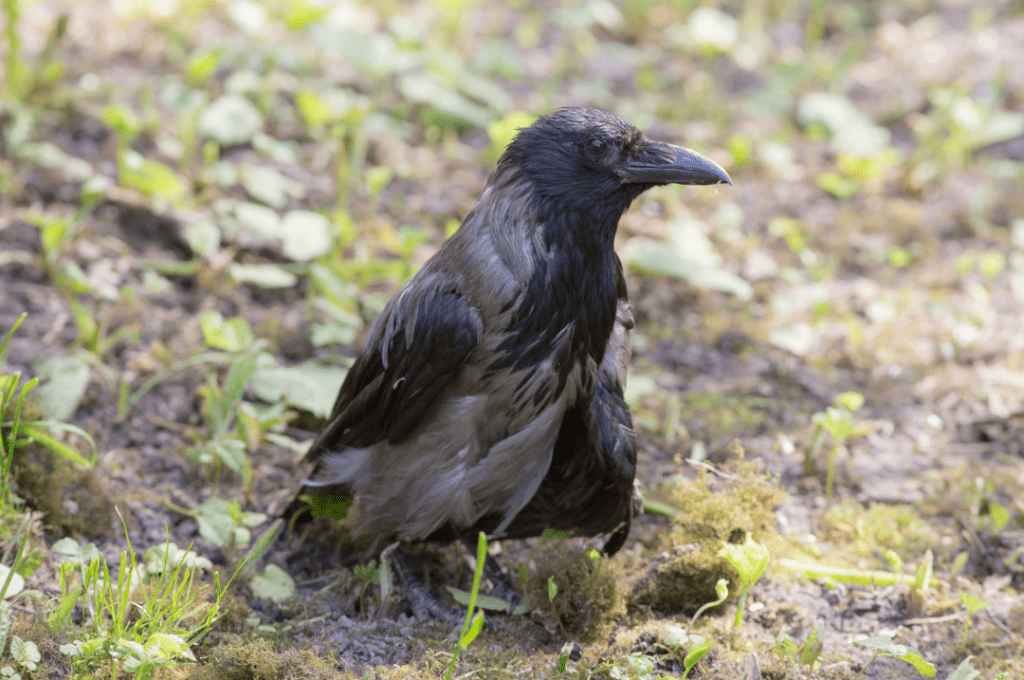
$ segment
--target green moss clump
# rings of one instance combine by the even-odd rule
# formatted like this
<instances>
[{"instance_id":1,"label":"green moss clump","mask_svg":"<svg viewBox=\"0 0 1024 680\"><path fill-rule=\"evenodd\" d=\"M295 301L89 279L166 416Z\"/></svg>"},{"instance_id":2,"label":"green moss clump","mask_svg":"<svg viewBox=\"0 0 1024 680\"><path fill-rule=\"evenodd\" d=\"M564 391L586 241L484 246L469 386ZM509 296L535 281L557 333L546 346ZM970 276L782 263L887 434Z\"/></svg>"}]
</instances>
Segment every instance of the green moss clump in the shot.
<instances>
[{"instance_id":1,"label":"green moss clump","mask_svg":"<svg viewBox=\"0 0 1024 680\"><path fill-rule=\"evenodd\" d=\"M586 642L598 639L604 631L605 625L625 616L625 603L619 587L620 576L616 564L581 547L567 549L565 542L557 541L542 546L531 564L531 571L525 589L530 601L544 611L553 612L567 636ZM558 591L553 599L549 599L549 579L553 579Z\"/></svg>"},{"instance_id":2,"label":"green moss clump","mask_svg":"<svg viewBox=\"0 0 1024 680\"><path fill-rule=\"evenodd\" d=\"M694 433L701 433L699 438L712 440L737 436L743 433L754 433L765 427L772 417L772 411L778 408L774 401L760 397L738 396L710 393L681 394L680 420L686 423L689 430Z\"/></svg>"},{"instance_id":3,"label":"green moss clump","mask_svg":"<svg viewBox=\"0 0 1024 680\"><path fill-rule=\"evenodd\" d=\"M886 549L892 549L905 559L919 559L926 549L938 550L941 545L941 536L912 506L873 503L867 508L854 501L846 500L828 510L823 519L822 534L821 538L825 541L846 547L851 553L860 558L869 558Z\"/></svg>"},{"instance_id":4,"label":"green moss clump","mask_svg":"<svg viewBox=\"0 0 1024 680\"><path fill-rule=\"evenodd\" d=\"M674 546L698 544L702 548L709 544L714 553L721 547L721 542L742 542L747 533L776 553L783 549L783 542L775 530L775 510L786 500L787 495L777 482L764 474L762 460L746 461L740 452L740 457L722 466L723 476L712 476L706 468L700 468L692 480L678 479L668 501L679 510L676 522L669 535Z\"/></svg>"},{"instance_id":5,"label":"green moss clump","mask_svg":"<svg viewBox=\"0 0 1024 680\"><path fill-rule=\"evenodd\" d=\"M729 581L730 597L734 597L739 591L739 576L728 561L716 555L724 544L742 542L749 533L772 553L779 554L785 545L775 529L775 510L788 497L778 484L763 473L761 461L745 461L740 450L739 457L723 466L723 475L717 478L702 467L692 480L679 479L667 493L667 501L678 509L676 522L656 549L664 551L633 586L630 601L666 613L692 613L705 603L716 600L715 585L722 577Z\"/></svg>"},{"instance_id":6,"label":"green moss clump","mask_svg":"<svg viewBox=\"0 0 1024 680\"><path fill-rule=\"evenodd\" d=\"M44 514L44 521L58 536L83 534L93 537L107 537L113 535L116 525L115 503L103 477L94 469L82 470L63 458L43 451L30 452L26 450L27 455L16 462L14 474L18 487L18 493L28 505Z\"/></svg>"},{"instance_id":7,"label":"green moss clump","mask_svg":"<svg viewBox=\"0 0 1024 680\"><path fill-rule=\"evenodd\" d=\"M294 678L298 680L339 679L360 677L347 674L339 674L330 659L321 659L313 650L290 648L280 651L275 650L271 642L265 639L253 639L245 642L241 637L221 645L215 650L213 658L200 666L195 666L189 677L198 680L274 680L278 678Z\"/></svg>"},{"instance_id":8,"label":"green moss clump","mask_svg":"<svg viewBox=\"0 0 1024 680\"><path fill-rule=\"evenodd\" d=\"M720 578L725 578L732 584L739 584L738 574L727 561L695 546L681 546L676 555L664 553L654 560L646 573L634 586L631 599L632 603L649 607L657 612L693 614L703 604L718 599L714 586ZM734 595L732 585L730 595Z\"/></svg>"}]
</instances>

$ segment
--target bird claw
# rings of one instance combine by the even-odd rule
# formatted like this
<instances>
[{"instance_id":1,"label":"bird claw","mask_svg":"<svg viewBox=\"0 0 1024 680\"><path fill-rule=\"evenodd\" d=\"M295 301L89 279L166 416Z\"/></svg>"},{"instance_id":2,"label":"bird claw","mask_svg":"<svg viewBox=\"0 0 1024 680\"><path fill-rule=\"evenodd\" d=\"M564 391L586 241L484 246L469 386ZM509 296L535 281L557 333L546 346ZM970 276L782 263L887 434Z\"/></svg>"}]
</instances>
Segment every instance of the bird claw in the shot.
<instances>
[{"instance_id":1,"label":"bird claw","mask_svg":"<svg viewBox=\"0 0 1024 680\"><path fill-rule=\"evenodd\" d=\"M508 613L512 614L520 602L521 597L517 589L505 575L500 566L492 556L488 554L484 565L485 571L494 584L493 588L490 595L494 597L502 600L508 604Z\"/></svg>"},{"instance_id":2,"label":"bird claw","mask_svg":"<svg viewBox=\"0 0 1024 680\"><path fill-rule=\"evenodd\" d=\"M426 586L415 577L400 551L396 549L393 553L406 584L406 597L409 602L415 618L421 623L431 618L457 626L455 634L457 638L466 619L466 612L450 606L441 600L440 596L434 591ZM485 615L485 622L496 633L496 625L490 616Z\"/></svg>"}]
</instances>

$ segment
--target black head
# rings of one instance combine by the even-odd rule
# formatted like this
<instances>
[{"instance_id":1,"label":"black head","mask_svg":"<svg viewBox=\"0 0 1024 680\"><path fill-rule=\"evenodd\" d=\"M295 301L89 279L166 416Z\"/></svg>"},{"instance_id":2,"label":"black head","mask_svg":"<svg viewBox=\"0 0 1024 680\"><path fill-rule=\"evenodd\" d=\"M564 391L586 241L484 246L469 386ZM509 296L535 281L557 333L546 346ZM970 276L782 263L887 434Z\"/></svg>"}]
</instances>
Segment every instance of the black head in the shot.
<instances>
[{"instance_id":1,"label":"black head","mask_svg":"<svg viewBox=\"0 0 1024 680\"><path fill-rule=\"evenodd\" d=\"M510 164L526 179L532 183L535 196L550 206L565 210L581 210L588 213L614 214L614 222L638 195L652 186L667 184L704 184L731 183L728 174L713 161L693 151L662 142L652 141L636 128L618 117L601 111L576 108L563 108L546 115L521 131L502 156L499 165Z\"/></svg>"}]
</instances>

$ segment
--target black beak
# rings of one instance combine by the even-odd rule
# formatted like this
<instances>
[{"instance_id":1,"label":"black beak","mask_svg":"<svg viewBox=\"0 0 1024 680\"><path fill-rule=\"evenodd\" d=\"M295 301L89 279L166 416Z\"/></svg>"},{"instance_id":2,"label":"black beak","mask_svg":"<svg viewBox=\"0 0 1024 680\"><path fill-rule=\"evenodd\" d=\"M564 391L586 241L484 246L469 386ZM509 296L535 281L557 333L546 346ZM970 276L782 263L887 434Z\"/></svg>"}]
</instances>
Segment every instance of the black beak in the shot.
<instances>
[{"instance_id":1,"label":"black beak","mask_svg":"<svg viewBox=\"0 0 1024 680\"><path fill-rule=\"evenodd\" d=\"M654 143L643 157L625 165L623 182L659 184L709 185L723 183L732 184L731 179L726 171L712 160L692 150L664 143ZM661 159L673 157L674 161L666 162Z\"/></svg>"}]
</instances>

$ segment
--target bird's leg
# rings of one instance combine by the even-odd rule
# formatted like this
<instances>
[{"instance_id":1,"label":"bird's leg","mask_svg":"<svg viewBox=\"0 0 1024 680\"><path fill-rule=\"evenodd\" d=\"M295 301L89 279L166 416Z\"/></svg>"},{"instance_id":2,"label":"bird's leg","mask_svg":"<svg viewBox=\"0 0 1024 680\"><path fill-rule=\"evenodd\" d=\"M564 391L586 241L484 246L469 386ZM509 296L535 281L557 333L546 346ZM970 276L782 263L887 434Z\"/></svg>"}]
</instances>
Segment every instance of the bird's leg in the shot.
<instances>
[{"instance_id":1,"label":"bird's leg","mask_svg":"<svg viewBox=\"0 0 1024 680\"><path fill-rule=\"evenodd\" d=\"M491 595L508 603L509 607L508 611L511 615L519 604L521 597L516 587L505 575L500 566L492 556L488 554L486 558L484 567L487 574L494 584Z\"/></svg>"},{"instance_id":2,"label":"bird's leg","mask_svg":"<svg viewBox=\"0 0 1024 680\"><path fill-rule=\"evenodd\" d=\"M423 621L430 617L455 625L461 625L465 618L465 613L448 605L440 599L436 592L426 586L415 577L407 563L400 548L396 548L393 553L406 585L406 596L410 603L414 615L418 621Z\"/></svg>"}]
</instances>

